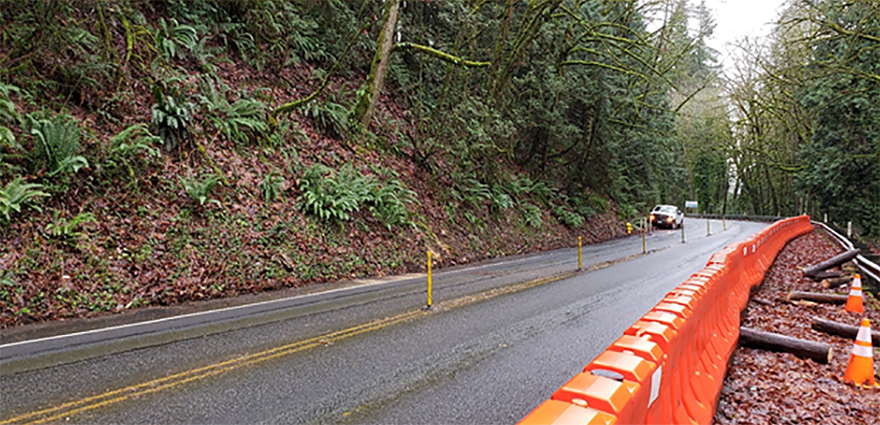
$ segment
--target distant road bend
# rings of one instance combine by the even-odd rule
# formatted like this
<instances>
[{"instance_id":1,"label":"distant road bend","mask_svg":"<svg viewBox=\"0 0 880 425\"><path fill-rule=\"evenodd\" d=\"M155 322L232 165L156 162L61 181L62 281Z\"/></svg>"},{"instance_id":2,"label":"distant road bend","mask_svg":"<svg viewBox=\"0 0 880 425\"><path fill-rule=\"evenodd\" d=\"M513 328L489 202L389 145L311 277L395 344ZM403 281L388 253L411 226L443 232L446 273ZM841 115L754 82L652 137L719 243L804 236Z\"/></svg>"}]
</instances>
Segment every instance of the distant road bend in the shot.
<instances>
[{"instance_id":1,"label":"distant road bend","mask_svg":"<svg viewBox=\"0 0 880 425\"><path fill-rule=\"evenodd\" d=\"M583 271L577 271L577 248L501 259L474 266L437 270L434 274L434 309L425 312L425 275L415 275L363 284L340 285L332 290L137 323L29 339L4 334L0 345L0 425L16 423L435 423L439 424L516 423L585 365L668 292L706 264L711 254L760 230L767 224L744 222L711 222L711 235L706 235L706 220L685 219L686 244L678 231L657 231L647 237L648 255L642 255L642 239L635 236L583 247Z\"/></svg>"}]
</instances>

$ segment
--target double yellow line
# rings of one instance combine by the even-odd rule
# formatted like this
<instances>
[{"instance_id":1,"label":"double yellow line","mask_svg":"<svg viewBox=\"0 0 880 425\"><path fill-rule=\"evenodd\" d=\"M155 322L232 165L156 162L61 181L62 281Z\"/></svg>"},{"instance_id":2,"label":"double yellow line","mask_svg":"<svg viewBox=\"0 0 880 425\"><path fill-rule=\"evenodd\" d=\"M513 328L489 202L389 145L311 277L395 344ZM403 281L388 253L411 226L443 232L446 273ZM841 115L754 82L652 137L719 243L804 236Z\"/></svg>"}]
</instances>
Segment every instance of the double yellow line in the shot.
<instances>
[{"instance_id":1,"label":"double yellow line","mask_svg":"<svg viewBox=\"0 0 880 425\"><path fill-rule=\"evenodd\" d=\"M130 399L161 391L185 384L228 372L240 368L256 364L316 347L327 345L340 340L425 316L430 313L423 310L416 310L303 340L263 351L142 383L25 414L0 421L0 425L19 424L37 424L62 420L67 417L115 404ZM442 303L439 310L449 310L463 307L471 304L571 277L579 273L575 272L546 277L486 291L482 293L463 297Z\"/></svg>"},{"instance_id":2,"label":"double yellow line","mask_svg":"<svg viewBox=\"0 0 880 425\"><path fill-rule=\"evenodd\" d=\"M357 335L373 331L422 316L428 313L421 311L412 311L395 316L378 320L339 331L329 333L271 349L207 366L168 376L143 383L111 391L95 396L84 398L76 401L14 417L0 421L0 425L23 423L36 424L61 420L67 417L121 402L133 398L161 391L184 384L224 373L239 368L256 364L312 348L325 345Z\"/></svg>"}]
</instances>

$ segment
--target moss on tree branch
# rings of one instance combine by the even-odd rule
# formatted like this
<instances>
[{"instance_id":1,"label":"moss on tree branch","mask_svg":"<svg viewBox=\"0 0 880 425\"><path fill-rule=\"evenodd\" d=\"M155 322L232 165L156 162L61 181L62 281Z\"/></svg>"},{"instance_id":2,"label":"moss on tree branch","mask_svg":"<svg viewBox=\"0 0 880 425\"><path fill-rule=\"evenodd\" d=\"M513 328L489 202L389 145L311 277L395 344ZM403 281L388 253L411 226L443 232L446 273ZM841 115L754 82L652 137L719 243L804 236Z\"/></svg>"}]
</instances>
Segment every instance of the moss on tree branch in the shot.
<instances>
[{"instance_id":1,"label":"moss on tree branch","mask_svg":"<svg viewBox=\"0 0 880 425\"><path fill-rule=\"evenodd\" d=\"M460 66L471 67L487 67L491 65L491 62L481 62L466 60L432 48L427 46L406 42L394 44L394 50L414 50L421 53L424 53L449 63Z\"/></svg>"}]
</instances>

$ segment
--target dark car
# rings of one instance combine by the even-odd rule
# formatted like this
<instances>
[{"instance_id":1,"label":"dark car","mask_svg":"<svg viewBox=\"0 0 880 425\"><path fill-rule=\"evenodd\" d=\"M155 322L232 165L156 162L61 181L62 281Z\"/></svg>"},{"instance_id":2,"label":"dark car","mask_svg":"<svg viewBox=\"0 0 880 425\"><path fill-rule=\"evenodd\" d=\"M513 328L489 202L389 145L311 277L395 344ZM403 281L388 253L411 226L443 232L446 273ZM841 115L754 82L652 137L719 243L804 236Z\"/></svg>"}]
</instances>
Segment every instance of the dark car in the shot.
<instances>
[{"instance_id":1,"label":"dark car","mask_svg":"<svg viewBox=\"0 0 880 425\"><path fill-rule=\"evenodd\" d=\"M669 205L657 205L650 213L649 219L653 226L673 229L682 227L684 217L682 212L675 206Z\"/></svg>"}]
</instances>

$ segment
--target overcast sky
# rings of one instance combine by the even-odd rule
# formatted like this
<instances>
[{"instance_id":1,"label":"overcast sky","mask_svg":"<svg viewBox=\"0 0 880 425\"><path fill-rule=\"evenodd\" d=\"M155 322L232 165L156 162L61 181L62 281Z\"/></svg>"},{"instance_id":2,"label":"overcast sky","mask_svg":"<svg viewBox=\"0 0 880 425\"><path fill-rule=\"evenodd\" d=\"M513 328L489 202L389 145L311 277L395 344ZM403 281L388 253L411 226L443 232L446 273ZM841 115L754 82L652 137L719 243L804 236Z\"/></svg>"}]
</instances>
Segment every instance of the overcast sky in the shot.
<instances>
[{"instance_id":1,"label":"overcast sky","mask_svg":"<svg viewBox=\"0 0 880 425\"><path fill-rule=\"evenodd\" d=\"M713 37L708 44L720 53L720 60L726 69L730 69L730 64L727 58L736 40L745 36L756 37L768 35L777 16L786 0L706 0L707 7L712 10L716 25ZM696 5L700 0L692 0Z\"/></svg>"}]
</instances>

